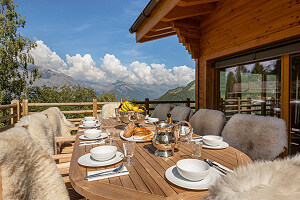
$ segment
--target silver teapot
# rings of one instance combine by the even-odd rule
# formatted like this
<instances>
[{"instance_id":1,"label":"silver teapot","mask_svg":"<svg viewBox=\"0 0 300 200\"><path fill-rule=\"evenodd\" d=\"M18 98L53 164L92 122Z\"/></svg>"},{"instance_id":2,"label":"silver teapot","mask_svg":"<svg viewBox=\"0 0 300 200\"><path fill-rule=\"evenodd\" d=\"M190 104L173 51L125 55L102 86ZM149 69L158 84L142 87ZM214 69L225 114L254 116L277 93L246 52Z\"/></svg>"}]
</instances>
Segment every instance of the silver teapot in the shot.
<instances>
[{"instance_id":1,"label":"silver teapot","mask_svg":"<svg viewBox=\"0 0 300 200\"><path fill-rule=\"evenodd\" d=\"M190 132L180 136L179 133L178 128L179 124L183 122L188 124L191 132L191 126L189 122L185 121L181 121L176 124L170 124L163 122L161 122L156 125L156 129L155 134L152 140L152 142L153 146L158 150L154 151L156 156L165 157L169 157L174 155L174 148L179 145L178 144L179 139L187 136Z\"/></svg>"}]
</instances>

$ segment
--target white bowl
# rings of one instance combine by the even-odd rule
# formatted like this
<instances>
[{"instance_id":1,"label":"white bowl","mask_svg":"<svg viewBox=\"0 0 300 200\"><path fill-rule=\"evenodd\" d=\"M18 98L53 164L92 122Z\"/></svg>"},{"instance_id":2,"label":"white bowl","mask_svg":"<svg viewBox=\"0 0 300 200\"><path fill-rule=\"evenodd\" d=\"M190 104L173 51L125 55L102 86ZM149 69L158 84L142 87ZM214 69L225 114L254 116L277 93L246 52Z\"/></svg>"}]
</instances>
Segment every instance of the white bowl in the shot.
<instances>
[{"instance_id":1,"label":"white bowl","mask_svg":"<svg viewBox=\"0 0 300 200\"><path fill-rule=\"evenodd\" d=\"M112 146L106 145L108 146L99 146L94 148L90 150L90 153L91 157L98 161L104 161L108 160L112 158L116 155L117 149L117 147L116 146Z\"/></svg>"},{"instance_id":2,"label":"white bowl","mask_svg":"<svg viewBox=\"0 0 300 200\"><path fill-rule=\"evenodd\" d=\"M88 130L84 130L84 135L88 138L96 138L100 136L101 134L101 130L95 129L86 129Z\"/></svg>"},{"instance_id":3,"label":"white bowl","mask_svg":"<svg viewBox=\"0 0 300 200\"><path fill-rule=\"evenodd\" d=\"M152 123L159 122L159 118L154 118L148 117L148 121Z\"/></svg>"},{"instance_id":4,"label":"white bowl","mask_svg":"<svg viewBox=\"0 0 300 200\"><path fill-rule=\"evenodd\" d=\"M95 117L85 117L85 119L84 117L85 121L95 121Z\"/></svg>"},{"instance_id":5,"label":"white bowl","mask_svg":"<svg viewBox=\"0 0 300 200\"><path fill-rule=\"evenodd\" d=\"M196 159L185 159L178 161L176 165L178 171L181 176L188 180L193 181L198 181L202 180L208 175L209 171L209 165L203 161Z\"/></svg>"},{"instance_id":6,"label":"white bowl","mask_svg":"<svg viewBox=\"0 0 300 200\"><path fill-rule=\"evenodd\" d=\"M96 121L83 121L83 125L85 125L87 127L92 127L96 125Z\"/></svg>"},{"instance_id":7,"label":"white bowl","mask_svg":"<svg viewBox=\"0 0 300 200\"><path fill-rule=\"evenodd\" d=\"M210 146L217 146L221 144L223 140L224 139L220 136L212 135L206 135L202 137L205 144L209 145Z\"/></svg>"}]
</instances>

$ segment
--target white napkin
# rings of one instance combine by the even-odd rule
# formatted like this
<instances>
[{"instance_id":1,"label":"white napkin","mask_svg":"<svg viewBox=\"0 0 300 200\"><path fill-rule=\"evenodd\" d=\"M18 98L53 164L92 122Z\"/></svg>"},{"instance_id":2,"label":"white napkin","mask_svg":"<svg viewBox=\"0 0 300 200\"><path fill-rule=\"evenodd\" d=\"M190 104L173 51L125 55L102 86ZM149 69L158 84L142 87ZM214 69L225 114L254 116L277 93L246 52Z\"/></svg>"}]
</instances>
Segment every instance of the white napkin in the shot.
<instances>
[{"instance_id":1,"label":"white napkin","mask_svg":"<svg viewBox=\"0 0 300 200\"><path fill-rule=\"evenodd\" d=\"M89 178L88 181L92 181L108 178L120 176L129 174L128 170L127 169L125 165L122 171L122 172L115 174L108 175L95 177L93 178ZM112 169L107 169L96 171L89 171L87 174L88 176L91 175L103 172L110 171L116 168L110 168Z\"/></svg>"},{"instance_id":2,"label":"white napkin","mask_svg":"<svg viewBox=\"0 0 300 200\"><path fill-rule=\"evenodd\" d=\"M228 168L223 165L222 165L215 161L211 162L217 165L221 168L229 172L233 172L234 171Z\"/></svg>"},{"instance_id":3,"label":"white napkin","mask_svg":"<svg viewBox=\"0 0 300 200\"><path fill-rule=\"evenodd\" d=\"M83 142L80 144L78 145L80 146L93 145L98 144L102 144L106 142L103 140L99 142Z\"/></svg>"}]
</instances>

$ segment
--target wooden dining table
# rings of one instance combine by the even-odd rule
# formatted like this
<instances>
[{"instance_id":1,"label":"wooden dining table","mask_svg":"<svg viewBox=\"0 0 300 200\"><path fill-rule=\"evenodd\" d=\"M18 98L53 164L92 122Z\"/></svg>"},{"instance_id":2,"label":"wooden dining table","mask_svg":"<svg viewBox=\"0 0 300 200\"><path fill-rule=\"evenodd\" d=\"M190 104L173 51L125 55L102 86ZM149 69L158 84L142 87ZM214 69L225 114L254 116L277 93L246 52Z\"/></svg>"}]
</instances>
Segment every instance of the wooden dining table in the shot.
<instances>
[{"instance_id":1,"label":"wooden dining table","mask_svg":"<svg viewBox=\"0 0 300 200\"><path fill-rule=\"evenodd\" d=\"M88 199L136 199L140 200L145 199L200 199L208 194L209 190L191 190L180 187L169 182L165 177L165 171L172 166L176 165L177 161L187 158L191 158L191 149L189 145L185 143L180 143L179 147L179 151L175 152L174 156L166 158L154 156L155 149L151 142L137 143L132 161L134 164L130 169L130 174L121 176L94 181L90 181L84 180L88 171L92 171L106 169L116 167L123 163L122 161L114 165L103 167L86 167L78 164L78 159L83 155L89 153L90 149L99 145L78 146L80 141L79 136L83 134L83 130L79 130L76 139L71 161L69 175L70 181L74 189L80 194ZM216 161L228 168L233 169L240 165L246 164L252 162L248 156L236 149L230 146L224 149L216 150L203 148L200 160L208 158L212 161ZM119 133L123 130L125 125L116 121L115 118L105 119L102 123L104 128L116 127L117 133ZM114 145L118 147L118 151L123 152L123 140L118 136L114 138ZM145 124L141 124L154 131L155 127L153 125Z\"/></svg>"}]
</instances>

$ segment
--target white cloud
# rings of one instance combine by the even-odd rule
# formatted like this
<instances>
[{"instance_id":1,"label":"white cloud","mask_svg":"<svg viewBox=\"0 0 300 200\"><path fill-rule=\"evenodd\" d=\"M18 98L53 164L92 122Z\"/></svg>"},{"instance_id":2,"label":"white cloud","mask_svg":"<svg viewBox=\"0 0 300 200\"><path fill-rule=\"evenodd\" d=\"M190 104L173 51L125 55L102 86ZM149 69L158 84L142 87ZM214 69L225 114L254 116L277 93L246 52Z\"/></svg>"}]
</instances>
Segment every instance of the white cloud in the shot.
<instances>
[{"instance_id":1,"label":"white cloud","mask_svg":"<svg viewBox=\"0 0 300 200\"><path fill-rule=\"evenodd\" d=\"M68 67L67 65L55 52L51 51L49 47L42 42L44 41L38 40L37 42L36 40L37 46L36 48L31 50L30 52L34 59L34 64L37 66L42 66L51 69L55 71L61 72L65 72L65 71Z\"/></svg>"},{"instance_id":2,"label":"white cloud","mask_svg":"<svg viewBox=\"0 0 300 200\"><path fill-rule=\"evenodd\" d=\"M118 80L130 83L140 84L161 85L161 84L168 85L185 85L195 79L195 69L185 66L178 66L171 68L167 68L165 64L152 64L150 65L136 61L132 62L128 67L122 65L121 61L113 55L107 54L101 59L102 63L98 66L89 53L82 56L79 53L74 56L66 55L66 62L61 58L41 41L37 41L38 47L30 52L35 60L35 65L41 66L67 74L78 80L85 81L90 81L98 83L105 81L106 82L114 82Z\"/></svg>"},{"instance_id":3,"label":"white cloud","mask_svg":"<svg viewBox=\"0 0 300 200\"><path fill-rule=\"evenodd\" d=\"M87 54L82 57L80 54L76 54L75 56L71 56L67 54L66 57L67 62L70 67L67 73L74 78L78 80L86 81L86 80L95 82L99 82L99 80L104 80L105 78L105 73L98 68L97 69L96 64L92 58L90 54Z\"/></svg>"}]
</instances>

